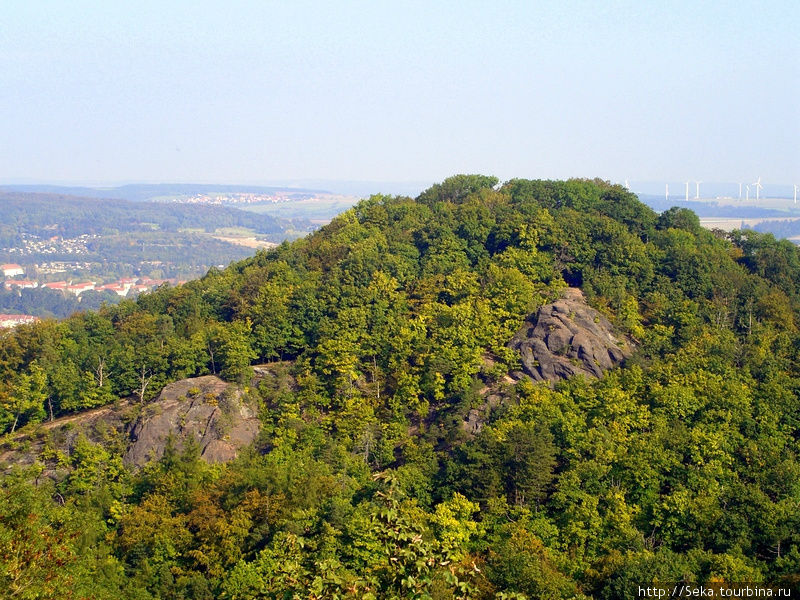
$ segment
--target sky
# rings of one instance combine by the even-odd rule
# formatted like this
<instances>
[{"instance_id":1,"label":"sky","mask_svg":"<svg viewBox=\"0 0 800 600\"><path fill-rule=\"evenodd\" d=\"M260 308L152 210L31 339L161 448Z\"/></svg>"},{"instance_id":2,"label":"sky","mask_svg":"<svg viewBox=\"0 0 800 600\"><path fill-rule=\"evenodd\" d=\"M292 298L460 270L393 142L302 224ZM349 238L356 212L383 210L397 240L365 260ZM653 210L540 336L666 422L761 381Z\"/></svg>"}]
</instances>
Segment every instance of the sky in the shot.
<instances>
[{"instance_id":1,"label":"sky","mask_svg":"<svg viewBox=\"0 0 800 600\"><path fill-rule=\"evenodd\" d=\"M800 183L800 1L719 2L576 2L312 1L79 1L4 0L0 29L0 183L113 184L131 182L181 182L263 184L317 181L434 182L459 172L533 178L599 177L611 181L754 181Z\"/></svg>"}]
</instances>

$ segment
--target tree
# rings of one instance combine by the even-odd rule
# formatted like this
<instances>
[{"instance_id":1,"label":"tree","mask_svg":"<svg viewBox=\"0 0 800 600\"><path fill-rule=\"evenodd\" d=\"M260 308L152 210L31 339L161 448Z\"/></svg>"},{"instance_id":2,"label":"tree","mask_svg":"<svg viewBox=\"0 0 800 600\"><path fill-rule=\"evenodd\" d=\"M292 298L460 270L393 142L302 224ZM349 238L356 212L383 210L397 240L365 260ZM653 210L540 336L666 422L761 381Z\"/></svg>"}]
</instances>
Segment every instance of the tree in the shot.
<instances>
[{"instance_id":1,"label":"tree","mask_svg":"<svg viewBox=\"0 0 800 600\"><path fill-rule=\"evenodd\" d=\"M243 382L252 371L249 366L258 357L252 347L250 334L252 325L249 321L237 321L227 324L216 324L211 330L209 341L213 359L218 366L220 375L230 381Z\"/></svg>"},{"instance_id":2,"label":"tree","mask_svg":"<svg viewBox=\"0 0 800 600\"><path fill-rule=\"evenodd\" d=\"M10 432L14 432L19 424L41 420L45 417L44 403L47 396L47 390L46 386L47 380L46 374L35 360L28 367L28 373L22 372L16 379L10 390L5 391L0 398L0 408L3 412L1 417L6 424L11 423Z\"/></svg>"},{"instance_id":3,"label":"tree","mask_svg":"<svg viewBox=\"0 0 800 600\"><path fill-rule=\"evenodd\" d=\"M470 195L484 189L490 189L498 184L499 179L493 176L473 175L456 175L446 179L440 184L436 184L421 194L416 200L425 204L431 204L437 201L444 202L460 203L467 199Z\"/></svg>"},{"instance_id":4,"label":"tree","mask_svg":"<svg viewBox=\"0 0 800 600\"><path fill-rule=\"evenodd\" d=\"M701 231L701 225L698 216L692 211L688 209L679 207L672 207L661 214L657 219L656 226L659 229L664 229L673 228L685 230L695 234Z\"/></svg>"},{"instance_id":5,"label":"tree","mask_svg":"<svg viewBox=\"0 0 800 600\"><path fill-rule=\"evenodd\" d=\"M518 424L508 430L503 448L504 452L504 463L509 491L514 503L519 506L532 502L538 504L544 499L549 485L553 479L553 471L555 464L555 448L552 435L547 427L543 423L535 424Z\"/></svg>"}]
</instances>

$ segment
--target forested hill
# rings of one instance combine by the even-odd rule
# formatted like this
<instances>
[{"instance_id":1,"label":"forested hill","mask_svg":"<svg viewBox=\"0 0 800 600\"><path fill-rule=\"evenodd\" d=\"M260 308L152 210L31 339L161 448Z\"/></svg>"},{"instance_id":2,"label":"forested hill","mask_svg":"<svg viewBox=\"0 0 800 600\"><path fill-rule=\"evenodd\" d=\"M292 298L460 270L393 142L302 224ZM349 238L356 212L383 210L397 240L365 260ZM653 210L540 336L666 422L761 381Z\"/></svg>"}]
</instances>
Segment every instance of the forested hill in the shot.
<instances>
[{"instance_id":1,"label":"forested hill","mask_svg":"<svg viewBox=\"0 0 800 600\"><path fill-rule=\"evenodd\" d=\"M146 202L134 202L116 199L99 199L57 194L6 192L0 191L0 240L21 232L39 236L52 236L75 237L82 234L100 234L112 232L130 232L158 230L175 232L181 229L199 229L210 232L222 227L245 227L264 234L279 234L283 229L282 224L273 217L247 212L233 208L208 205L192 205Z\"/></svg>"},{"instance_id":2,"label":"forested hill","mask_svg":"<svg viewBox=\"0 0 800 600\"><path fill-rule=\"evenodd\" d=\"M311 235L176 288L166 288L100 311L14 329L0 343L0 425L12 450L41 437L43 448L28 471L8 470L0 489L0 586L22 597L56 597L64 588L86 598L634 598L638 585L656 581L800 583L800 336L800 253L791 243L755 232L708 232L690 210L674 208L658 215L622 188L595 180L498 182L494 177L456 175L415 198L372 196ZM254 448L229 464L208 466L190 444L179 450L169 445L163 458L134 473L121 464L124 445L108 431L93 432L102 445L82 437L66 452L36 423L131 396L142 412L166 382L211 373L237 383L260 408L261 431ZM636 350L621 366L596 379L579 376L551 385L519 376L520 357L508 344L536 309L559 298L567 286L580 287L591 306L605 314ZM251 364L277 362L254 387ZM480 426L465 428L465 419L478 412ZM44 465L61 475L38 478Z\"/></svg>"}]
</instances>

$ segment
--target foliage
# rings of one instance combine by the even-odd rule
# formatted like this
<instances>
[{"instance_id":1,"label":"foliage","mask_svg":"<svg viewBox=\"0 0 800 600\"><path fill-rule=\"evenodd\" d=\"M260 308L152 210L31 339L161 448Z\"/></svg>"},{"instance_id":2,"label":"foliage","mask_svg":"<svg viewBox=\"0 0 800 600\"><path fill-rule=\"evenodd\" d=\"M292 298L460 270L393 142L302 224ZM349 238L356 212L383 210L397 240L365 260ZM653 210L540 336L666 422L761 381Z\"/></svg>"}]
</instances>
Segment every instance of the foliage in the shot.
<instances>
[{"instance_id":1,"label":"foliage","mask_svg":"<svg viewBox=\"0 0 800 600\"><path fill-rule=\"evenodd\" d=\"M212 372L247 387L260 401L262 430L257 446L225 466L207 466L190 446L131 475L112 451L79 439L70 450L69 474L48 492L20 477L4 477L9 503L0 513L0 539L7 586L30 582L30 597L52 595L53 586L79 582L87 597L174 598L632 598L636 585L653 581L778 581L796 586L800 563L800 361L800 256L796 247L755 232L713 233L700 229L693 213L675 208L658 216L621 188L601 181L498 181L484 176L455 176L423 193L418 200L374 195L309 237L255 256L178 288L168 288L60 322L49 321L4 333L0 349L0 427L30 432L52 411L56 417L129 396L144 404L168 381ZM565 285L575 285L638 346L632 359L600 380L573 379L550 386L507 376L520 366L506 344L532 311L557 297ZM48 580L45 546L63 567ZM468 433L463 420L481 413L480 432ZM257 387L252 387L252 364L265 362ZM88 588L83 573L98 573Z\"/></svg>"}]
</instances>

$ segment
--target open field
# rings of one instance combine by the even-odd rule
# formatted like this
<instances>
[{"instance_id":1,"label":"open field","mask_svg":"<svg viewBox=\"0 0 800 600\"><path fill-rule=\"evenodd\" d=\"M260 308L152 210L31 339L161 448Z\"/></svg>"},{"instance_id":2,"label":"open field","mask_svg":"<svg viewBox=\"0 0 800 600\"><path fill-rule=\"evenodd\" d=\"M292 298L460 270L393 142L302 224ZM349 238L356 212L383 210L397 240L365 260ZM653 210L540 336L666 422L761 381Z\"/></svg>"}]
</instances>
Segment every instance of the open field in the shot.
<instances>
[{"instance_id":1,"label":"open field","mask_svg":"<svg viewBox=\"0 0 800 600\"><path fill-rule=\"evenodd\" d=\"M702 226L708 229L720 229L726 231L731 231L745 227L754 227L760 223L791 220L792 221L800 220L800 216L792 216L788 214L786 217L770 217L748 218L701 217L700 222Z\"/></svg>"},{"instance_id":2,"label":"open field","mask_svg":"<svg viewBox=\"0 0 800 600\"><path fill-rule=\"evenodd\" d=\"M277 203L244 205L236 207L243 210L260 214L266 214L277 218L292 219L298 219L305 218L317 224L325 224L337 215L354 206L361 198L354 196L333 195L293 201Z\"/></svg>"},{"instance_id":3,"label":"open field","mask_svg":"<svg viewBox=\"0 0 800 600\"><path fill-rule=\"evenodd\" d=\"M275 248L278 244L257 238L253 236L234 236L212 235L211 237L217 240L233 244L250 248Z\"/></svg>"}]
</instances>

